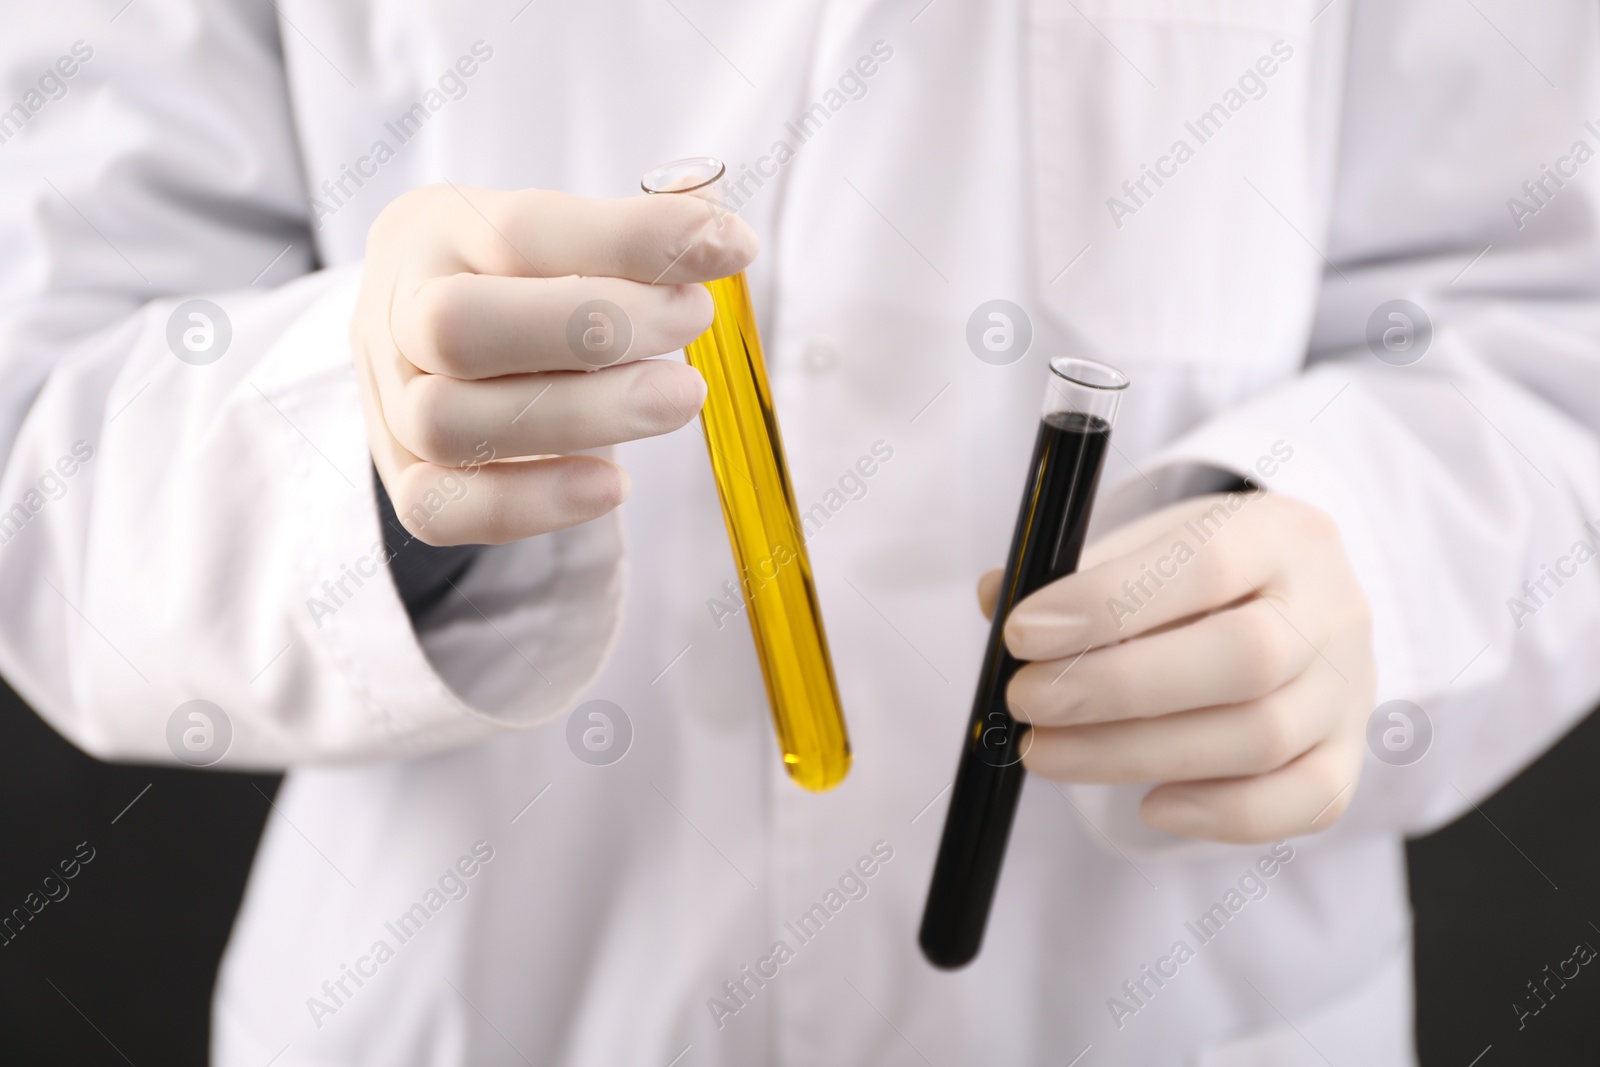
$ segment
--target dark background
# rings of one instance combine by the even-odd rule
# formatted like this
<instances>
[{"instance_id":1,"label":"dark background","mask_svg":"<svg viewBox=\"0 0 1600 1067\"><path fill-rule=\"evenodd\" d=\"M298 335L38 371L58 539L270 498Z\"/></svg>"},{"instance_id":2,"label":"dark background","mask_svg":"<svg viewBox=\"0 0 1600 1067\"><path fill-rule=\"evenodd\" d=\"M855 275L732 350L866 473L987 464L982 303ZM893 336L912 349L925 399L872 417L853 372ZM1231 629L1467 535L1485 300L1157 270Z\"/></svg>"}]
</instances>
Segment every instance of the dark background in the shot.
<instances>
[{"instance_id":1,"label":"dark background","mask_svg":"<svg viewBox=\"0 0 1600 1067\"><path fill-rule=\"evenodd\" d=\"M0 1062L89 1067L133 1064L178 1067L205 1063L209 992L278 778L102 763L80 753L41 722L10 690L0 685L0 915L8 914L85 841L96 854L68 884L68 897L43 909L0 954ZM1524 984L1571 956L1579 940L1599 947L1600 857L1593 845L1600 822L1593 772L1600 763L1600 717L1592 716L1491 800L1440 832L1412 843L1409 852L1416 925L1418 1033L1424 1067L1588 1066L1600 1062L1600 967L1587 967L1520 1030L1512 1002L1528 995Z\"/></svg>"},{"instance_id":2,"label":"dark background","mask_svg":"<svg viewBox=\"0 0 1600 1067\"><path fill-rule=\"evenodd\" d=\"M7 916L52 873L86 841L95 855L70 882L66 898L46 905L0 953L0 1064L142 1067L184 1067L206 1063L209 994L278 778L102 763L80 752L43 723L9 688L0 685L0 915Z\"/></svg>"}]
</instances>

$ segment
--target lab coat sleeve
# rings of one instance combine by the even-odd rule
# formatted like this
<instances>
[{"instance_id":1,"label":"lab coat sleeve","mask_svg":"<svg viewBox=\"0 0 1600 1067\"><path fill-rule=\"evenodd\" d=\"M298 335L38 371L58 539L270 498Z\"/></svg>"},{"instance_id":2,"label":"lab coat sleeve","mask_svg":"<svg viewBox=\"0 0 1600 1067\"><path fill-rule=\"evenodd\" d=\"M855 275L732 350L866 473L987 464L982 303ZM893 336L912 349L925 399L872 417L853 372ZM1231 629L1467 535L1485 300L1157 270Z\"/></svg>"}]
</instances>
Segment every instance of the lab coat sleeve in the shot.
<instances>
[{"instance_id":1,"label":"lab coat sleeve","mask_svg":"<svg viewBox=\"0 0 1600 1067\"><path fill-rule=\"evenodd\" d=\"M0 671L43 717L78 746L103 758L214 763L225 769L411 755L471 742L558 715L595 676L610 640L620 600L621 542L613 519L484 552L459 584L460 604L417 635L386 566L347 335L360 264L317 270L274 10L270 2L191 2L131 5L116 16L86 4L33 5L15 15L4 55L0 148L0 604ZM208 700L217 749L193 751L206 740L179 706Z\"/></svg>"},{"instance_id":2,"label":"lab coat sleeve","mask_svg":"<svg viewBox=\"0 0 1600 1067\"><path fill-rule=\"evenodd\" d=\"M1310 237L1329 257L1307 371L1173 441L1146 468L1202 462L1235 471L1330 513L1373 609L1379 704L1400 698L1420 706L1434 735L1422 759L1401 767L1368 756L1360 787L1339 832L1426 831L1464 812L1523 768L1600 701L1600 558L1600 159L1600 72L1594 11L1575 8L1517 24L1523 60L1483 26L1481 62L1432 44L1407 23L1406 5L1373 5L1356 9L1336 188L1326 232ZM1396 298L1416 304L1410 353L1387 350L1381 335L1404 347L1406 325L1379 309ZM1135 480L1112 496L1125 514L1149 491ZM1565 174L1532 196L1520 185L1553 169Z\"/></svg>"}]
</instances>

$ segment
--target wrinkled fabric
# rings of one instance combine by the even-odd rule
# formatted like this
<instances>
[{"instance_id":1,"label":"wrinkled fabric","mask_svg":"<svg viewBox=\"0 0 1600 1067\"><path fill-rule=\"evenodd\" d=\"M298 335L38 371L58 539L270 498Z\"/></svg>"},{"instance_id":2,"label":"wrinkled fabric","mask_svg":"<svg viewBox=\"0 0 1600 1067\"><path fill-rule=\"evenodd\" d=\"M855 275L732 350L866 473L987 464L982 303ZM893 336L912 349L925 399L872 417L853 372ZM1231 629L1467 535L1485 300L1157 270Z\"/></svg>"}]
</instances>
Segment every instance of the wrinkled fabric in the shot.
<instances>
[{"instance_id":1,"label":"wrinkled fabric","mask_svg":"<svg viewBox=\"0 0 1600 1067\"><path fill-rule=\"evenodd\" d=\"M170 759L166 721L182 700L214 700L235 726L227 766L288 766L215 993L214 1057L229 1064L1096 1064L1413 1063L1403 835L1442 824L1517 772L1597 701L1600 483L1596 195L1598 17L1591 4L1527 12L1508 3L1212 0L1008 0L988 5L832 1L447 5L173 0L106 12L70 2L20 14L6 53L6 92L16 100L81 39L93 52L1 147L1 505L27 514L0 548L0 669L52 725L85 749L110 758ZM846 783L818 797L782 775L702 440L693 429L616 449L636 488L616 517L515 545L486 548L418 633L374 552L381 543L346 335L367 224L397 192L430 182L632 196L646 167L704 152L727 160L765 249L751 272L774 392L856 757ZM1435 730L1427 757L1407 768L1372 761L1337 827L1271 851L1164 839L1133 818L1140 790L1027 783L983 954L964 972L932 971L914 939L986 629L972 587L1005 553L1050 355L1105 358L1131 376L1095 520L1100 529L1161 503L1169 466L1220 467L1332 514L1374 612L1380 698L1416 701ZM202 297L226 311L232 345L203 367L178 359L167 332L178 305ZM1015 362L984 362L968 344L969 318L995 298L1024 308L1033 339ZM578 758L592 700L627 715L632 747L605 767ZM1404 367L1380 360L1394 299L1424 309L1427 352Z\"/></svg>"}]
</instances>

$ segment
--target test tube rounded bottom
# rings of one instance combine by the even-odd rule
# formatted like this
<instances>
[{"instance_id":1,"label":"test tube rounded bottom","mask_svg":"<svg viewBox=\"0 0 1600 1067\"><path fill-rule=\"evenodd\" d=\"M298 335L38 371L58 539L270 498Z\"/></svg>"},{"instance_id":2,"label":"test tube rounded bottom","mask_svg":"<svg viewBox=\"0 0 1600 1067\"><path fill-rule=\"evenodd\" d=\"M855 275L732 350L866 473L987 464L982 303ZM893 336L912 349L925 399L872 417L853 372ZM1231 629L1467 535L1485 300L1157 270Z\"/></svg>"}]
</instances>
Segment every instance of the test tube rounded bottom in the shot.
<instances>
[{"instance_id":1,"label":"test tube rounded bottom","mask_svg":"<svg viewBox=\"0 0 1600 1067\"><path fill-rule=\"evenodd\" d=\"M1001 763L991 755L979 755L976 744L964 755L951 798L950 816L945 827L919 934L919 944L930 963L947 970L963 967L976 956L981 945L1015 813L1026 773L1017 754L1015 763ZM1011 732L1011 746L1020 750L1025 733Z\"/></svg>"},{"instance_id":2,"label":"test tube rounded bottom","mask_svg":"<svg viewBox=\"0 0 1600 1067\"><path fill-rule=\"evenodd\" d=\"M851 765L851 752L803 536L799 511L786 465L745 276L741 274L707 283L716 312L711 328L684 350L689 363L704 376L708 389L701 420L785 768L794 782L811 791L829 790L843 780Z\"/></svg>"}]
</instances>

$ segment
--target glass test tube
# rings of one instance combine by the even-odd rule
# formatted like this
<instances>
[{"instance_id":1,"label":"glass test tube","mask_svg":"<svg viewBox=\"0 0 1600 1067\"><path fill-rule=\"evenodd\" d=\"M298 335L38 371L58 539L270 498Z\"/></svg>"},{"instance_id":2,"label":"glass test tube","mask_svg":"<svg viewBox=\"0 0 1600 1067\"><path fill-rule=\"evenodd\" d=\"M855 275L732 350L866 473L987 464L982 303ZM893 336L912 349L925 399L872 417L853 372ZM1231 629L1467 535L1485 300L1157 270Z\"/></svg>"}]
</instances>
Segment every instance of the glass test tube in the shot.
<instances>
[{"instance_id":1,"label":"glass test tube","mask_svg":"<svg viewBox=\"0 0 1600 1067\"><path fill-rule=\"evenodd\" d=\"M925 955L937 967L954 968L966 965L979 951L1025 774L1021 761L1027 750L1028 727L1012 718L1006 702L1007 685L1022 664L1004 648L1004 624L1014 606L1038 589L1076 570L1122 389L1129 380L1113 367L1084 359L1060 358L1052 361L1042 417L998 599L918 939Z\"/></svg>"},{"instance_id":2,"label":"glass test tube","mask_svg":"<svg viewBox=\"0 0 1600 1067\"><path fill-rule=\"evenodd\" d=\"M788 472L745 275L741 274L705 283L713 298L716 317L708 331L685 348L686 359L703 375L709 390L700 416L785 768L794 781L813 792L830 789L845 778L851 763L851 751L803 536L798 506ZM722 162L707 156L668 163L646 174L641 185L647 193L688 193L708 200L708 226L724 224L721 196Z\"/></svg>"}]
</instances>

